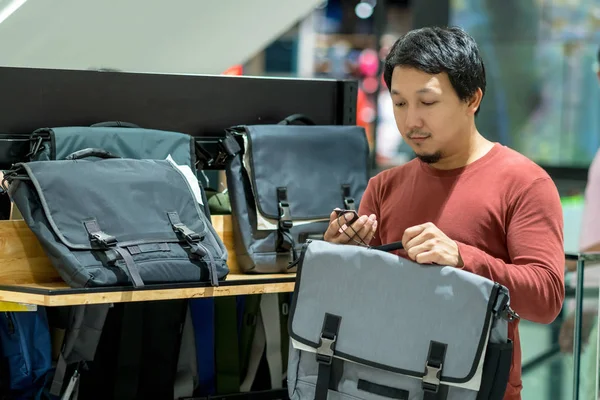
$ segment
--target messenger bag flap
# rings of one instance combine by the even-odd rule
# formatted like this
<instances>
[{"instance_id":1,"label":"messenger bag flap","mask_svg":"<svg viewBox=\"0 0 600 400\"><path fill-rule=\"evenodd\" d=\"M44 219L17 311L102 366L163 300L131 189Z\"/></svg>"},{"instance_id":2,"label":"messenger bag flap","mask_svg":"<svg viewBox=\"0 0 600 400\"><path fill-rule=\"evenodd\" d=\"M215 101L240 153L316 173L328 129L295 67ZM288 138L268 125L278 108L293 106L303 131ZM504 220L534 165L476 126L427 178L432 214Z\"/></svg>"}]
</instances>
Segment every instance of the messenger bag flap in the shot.
<instances>
[{"instance_id":1,"label":"messenger bag flap","mask_svg":"<svg viewBox=\"0 0 600 400\"><path fill-rule=\"evenodd\" d=\"M202 237L209 233L206 220L185 177L171 162L163 160L143 160L111 158L107 159L94 159L39 161L16 164L14 169L26 175L40 200L44 214L55 234L63 244L72 249L87 250L98 249L97 244L90 240L90 229L95 229L115 239L120 246L149 243L184 242L183 238L176 233L171 218L175 212L181 224Z\"/></svg>"},{"instance_id":2,"label":"messenger bag flap","mask_svg":"<svg viewBox=\"0 0 600 400\"><path fill-rule=\"evenodd\" d=\"M38 149L43 153L36 157L36 160L54 159L59 160L65 159L68 155L78 150L86 148L101 148L111 153L116 154L124 158L165 159L165 154L170 154L173 160L179 165L186 165L194 168L192 157L195 151L193 137L184 133L131 127L79 126L66 127L42 128L35 131L31 136L32 146L35 146L39 139L50 140L50 148Z\"/></svg>"},{"instance_id":3,"label":"messenger bag flap","mask_svg":"<svg viewBox=\"0 0 600 400\"><path fill-rule=\"evenodd\" d=\"M311 126L279 125L255 125L246 127L246 151L244 161L250 180L259 213L266 218L275 219L280 218L279 203L286 200L289 205L289 212L293 221L328 219L333 208L349 208L344 202L345 198L358 205L368 181L368 154L369 150L364 129L358 126Z\"/></svg>"},{"instance_id":4,"label":"messenger bag flap","mask_svg":"<svg viewBox=\"0 0 600 400\"><path fill-rule=\"evenodd\" d=\"M326 314L340 319L334 346L334 357L389 371L423 379L432 342L446 347L440 381L452 384L479 384L482 374L476 374L485 351L499 291L501 286L483 277L452 267L421 265L391 253L359 246L341 245L315 240L304 245L300 258L289 326L290 335L296 348L315 353L320 345Z\"/></svg>"}]
</instances>

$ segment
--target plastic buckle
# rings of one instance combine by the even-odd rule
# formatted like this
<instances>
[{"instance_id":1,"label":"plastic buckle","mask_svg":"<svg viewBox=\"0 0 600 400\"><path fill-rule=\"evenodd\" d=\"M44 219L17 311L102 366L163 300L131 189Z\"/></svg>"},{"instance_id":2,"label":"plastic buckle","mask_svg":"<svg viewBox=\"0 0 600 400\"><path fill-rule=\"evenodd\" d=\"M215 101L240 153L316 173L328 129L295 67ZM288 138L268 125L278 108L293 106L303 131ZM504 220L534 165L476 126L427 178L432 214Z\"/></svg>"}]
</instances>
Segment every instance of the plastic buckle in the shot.
<instances>
[{"instance_id":1,"label":"plastic buckle","mask_svg":"<svg viewBox=\"0 0 600 400\"><path fill-rule=\"evenodd\" d=\"M440 364L438 368L428 363L426 363L425 368L425 374L422 379L422 386L423 390L428 392L437 393L439 388L440 382L440 375L442 368L442 364Z\"/></svg>"},{"instance_id":2,"label":"plastic buckle","mask_svg":"<svg viewBox=\"0 0 600 400\"><path fill-rule=\"evenodd\" d=\"M279 223L279 227L282 229L290 229L293 227L293 223L291 215L289 208L289 203L286 201L280 201L279 204L279 216L280 214Z\"/></svg>"},{"instance_id":3,"label":"plastic buckle","mask_svg":"<svg viewBox=\"0 0 600 400\"><path fill-rule=\"evenodd\" d=\"M190 244L192 244L201 240L201 236L197 233L189 229L186 225L180 224L175 224L174 227L175 232L182 235L186 242Z\"/></svg>"},{"instance_id":4,"label":"plastic buckle","mask_svg":"<svg viewBox=\"0 0 600 400\"><path fill-rule=\"evenodd\" d=\"M42 146L41 145L44 139L42 136L38 136L37 139L36 143L33 146L31 151L24 156L27 158L28 158L32 157L38 153L41 149Z\"/></svg>"},{"instance_id":5,"label":"plastic buckle","mask_svg":"<svg viewBox=\"0 0 600 400\"><path fill-rule=\"evenodd\" d=\"M90 234L90 240L95 243L103 247L110 247L114 245L116 245L117 241L115 237L109 235L103 232L96 232Z\"/></svg>"},{"instance_id":6,"label":"plastic buckle","mask_svg":"<svg viewBox=\"0 0 600 400\"><path fill-rule=\"evenodd\" d=\"M334 353L333 349L336 341L336 336L334 335L332 339L327 338L321 335L321 344L317 349L317 353L316 358L318 363L322 364L331 365L333 360Z\"/></svg>"},{"instance_id":7,"label":"plastic buckle","mask_svg":"<svg viewBox=\"0 0 600 400\"><path fill-rule=\"evenodd\" d=\"M353 198L345 198L344 200L345 208L348 210L355 210L355 202Z\"/></svg>"}]
</instances>

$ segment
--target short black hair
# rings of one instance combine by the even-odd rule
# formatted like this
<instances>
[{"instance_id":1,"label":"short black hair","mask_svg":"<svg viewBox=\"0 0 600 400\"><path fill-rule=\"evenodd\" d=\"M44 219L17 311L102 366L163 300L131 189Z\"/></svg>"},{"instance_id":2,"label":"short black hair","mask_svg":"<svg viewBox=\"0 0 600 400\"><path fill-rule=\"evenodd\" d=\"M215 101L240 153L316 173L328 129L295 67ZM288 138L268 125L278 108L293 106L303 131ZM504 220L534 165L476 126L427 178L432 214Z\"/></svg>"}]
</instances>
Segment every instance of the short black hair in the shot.
<instances>
[{"instance_id":1,"label":"short black hair","mask_svg":"<svg viewBox=\"0 0 600 400\"><path fill-rule=\"evenodd\" d=\"M430 74L447 73L451 84L460 99L466 101L472 97L479 87L485 95L486 84L485 69L476 42L470 35L460 28L456 27L425 27L410 31L402 36L395 42L385 60L384 69L384 81L390 91L393 69L398 66L411 67Z\"/></svg>"}]
</instances>

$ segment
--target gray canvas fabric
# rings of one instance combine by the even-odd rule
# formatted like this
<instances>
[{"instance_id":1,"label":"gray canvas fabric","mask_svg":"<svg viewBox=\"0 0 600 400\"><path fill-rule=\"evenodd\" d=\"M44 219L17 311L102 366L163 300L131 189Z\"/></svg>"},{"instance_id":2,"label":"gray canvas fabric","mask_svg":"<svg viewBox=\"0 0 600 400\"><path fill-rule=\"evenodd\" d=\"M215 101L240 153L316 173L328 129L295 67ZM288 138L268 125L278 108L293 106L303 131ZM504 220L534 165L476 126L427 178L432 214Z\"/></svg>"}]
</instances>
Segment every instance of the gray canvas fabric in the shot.
<instances>
[{"instance_id":1,"label":"gray canvas fabric","mask_svg":"<svg viewBox=\"0 0 600 400\"><path fill-rule=\"evenodd\" d=\"M185 133L161 130L141 128L134 125L117 122L109 122L88 126L73 126L36 129L30 136L30 146L29 161L62 160L74 152L90 148L101 149L123 158L163 160L170 156L175 163L181 166L189 166L194 173L196 173L196 147L194 137ZM204 214L210 218L210 211L204 190L201 185L200 189L204 207Z\"/></svg>"},{"instance_id":2,"label":"gray canvas fabric","mask_svg":"<svg viewBox=\"0 0 600 400\"><path fill-rule=\"evenodd\" d=\"M282 215L277 194L279 188L285 188L289 214L293 226L289 229L293 249L299 251L303 242L309 237L321 238L328 226L330 214L334 208L348 208L344 201L344 186L347 187L347 197L352 199L357 210L368 181L368 144L363 128L356 126L298 126L273 124L238 127L229 133L237 142L240 150L232 154L226 170L227 180L232 211L237 260L240 267L244 272L261 273L294 272L287 267L293 260L293 251L282 249L279 241L282 231L278 225Z\"/></svg>"},{"instance_id":3,"label":"gray canvas fabric","mask_svg":"<svg viewBox=\"0 0 600 400\"><path fill-rule=\"evenodd\" d=\"M166 159L169 154L178 165L187 165L194 169L194 146L193 137L183 133L150 129L123 127L112 127L98 126L94 127L74 126L68 127L43 128L35 131L31 137L32 147L42 137L42 145L37 153L32 155L34 161L61 160L75 151L87 148L100 148L124 158Z\"/></svg>"},{"instance_id":4,"label":"gray canvas fabric","mask_svg":"<svg viewBox=\"0 0 600 400\"><path fill-rule=\"evenodd\" d=\"M212 264L219 279L224 279L228 272L226 263L227 253L223 243L196 201L188 182L180 170L165 160L113 159L95 159L40 161L19 164L6 176L11 184L10 193L26 222L39 239L49 258L64 280L73 287L109 286L130 284L132 280L128 273L127 261L133 260L144 284L197 281L209 281ZM169 218L170 212L176 212L181 222L203 239L194 244L205 251L205 256L192 257L185 240L176 233ZM95 220L100 230L116 239L116 244L110 246L108 251L91 242L85 221Z\"/></svg>"},{"instance_id":5,"label":"gray canvas fabric","mask_svg":"<svg viewBox=\"0 0 600 400\"><path fill-rule=\"evenodd\" d=\"M338 245L320 241L313 241L305 245L301 255L289 326L292 342L288 372L289 393L292 399L314 399L319 366L316 355L326 314L340 316L341 320L335 344L335 361L332 365L335 385L329 392L329 398L381 398L370 392L361 391L359 381L405 391L406 400L423 399L422 381L431 340L447 345L441 376L441 384L449 386L447 399L501 399L508 373L512 344L507 338L508 322L500 311L509 305L508 291L500 285L480 276L452 267L420 265L390 253L358 246ZM497 359L502 354L502 363Z\"/></svg>"}]
</instances>

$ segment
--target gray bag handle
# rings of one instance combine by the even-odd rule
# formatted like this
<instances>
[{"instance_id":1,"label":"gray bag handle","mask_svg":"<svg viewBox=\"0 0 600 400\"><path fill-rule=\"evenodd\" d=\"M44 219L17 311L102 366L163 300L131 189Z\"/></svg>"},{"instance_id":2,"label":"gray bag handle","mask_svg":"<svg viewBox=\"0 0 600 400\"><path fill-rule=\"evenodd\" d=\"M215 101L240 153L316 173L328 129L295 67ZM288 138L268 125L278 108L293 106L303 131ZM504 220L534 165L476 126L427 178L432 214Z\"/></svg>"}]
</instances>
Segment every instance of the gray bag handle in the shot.
<instances>
[{"instance_id":1,"label":"gray bag handle","mask_svg":"<svg viewBox=\"0 0 600 400\"><path fill-rule=\"evenodd\" d=\"M86 148L81 150L74 152L68 155L65 159L68 160L76 160L85 158L90 157L96 157L105 159L112 158L122 158L109 152L105 150L97 148Z\"/></svg>"},{"instance_id":2,"label":"gray bag handle","mask_svg":"<svg viewBox=\"0 0 600 400\"><path fill-rule=\"evenodd\" d=\"M119 121L105 121L107 122L102 122L91 125L89 126L94 127L117 127L136 128L141 128L141 127L135 124L127 122Z\"/></svg>"},{"instance_id":3,"label":"gray bag handle","mask_svg":"<svg viewBox=\"0 0 600 400\"><path fill-rule=\"evenodd\" d=\"M294 123L295 122L301 122L306 125L315 125L315 123L312 119L307 116L303 114L294 114L287 117L278 123L278 124L283 125L290 125Z\"/></svg>"}]
</instances>

